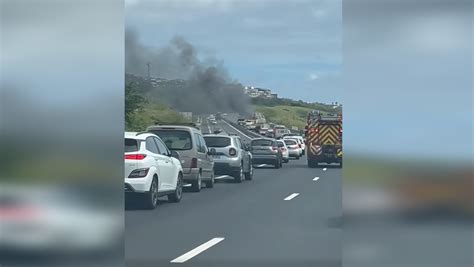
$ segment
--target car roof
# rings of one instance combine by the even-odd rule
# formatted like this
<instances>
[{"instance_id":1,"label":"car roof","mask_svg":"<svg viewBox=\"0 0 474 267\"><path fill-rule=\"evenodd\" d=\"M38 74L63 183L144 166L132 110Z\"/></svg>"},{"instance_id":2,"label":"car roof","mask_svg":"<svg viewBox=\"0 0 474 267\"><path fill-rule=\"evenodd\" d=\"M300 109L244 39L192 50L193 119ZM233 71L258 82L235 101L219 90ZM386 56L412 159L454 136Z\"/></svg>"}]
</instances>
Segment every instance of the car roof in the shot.
<instances>
[{"instance_id":1,"label":"car roof","mask_svg":"<svg viewBox=\"0 0 474 267\"><path fill-rule=\"evenodd\" d=\"M151 136L158 137L155 134L146 132L125 132L124 137L128 139L130 139L145 140L147 137Z\"/></svg>"},{"instance_id":2,"label":"car roof","mask_svg":"<svg viewBox=\"0 0 474 267\"><path fill-rule=\"evenodd\" d=\"M250 141L259 140L264 140L275 141L276 139L271 138L267 138L261 137L263 138L255 138Z\"/></svg>"},{"instance_id":3,"label":"car roof","mask_svg":"<svg viewBox=\"0 0 474 267\"><path fill-rule=\"evenodd\" d=\"M223 137L230 138L232 137L227 135L221 134L205 134L207 135L202 136L206 138L207 137Z\"/></svg>"},{"instance_id":4,"label":"car roof","mask_svg":"<svg viewBox=\"0 0 474 267\"><path fill-rule=\"evenodd\" d=\"M157 130L161 129L170 130L174 129L181 130L195 131L199 131L200 133L200 130L196 128L191 126L175 125L156 125L147 127L147 128L148 131L153 130Z\"/></svg>"}]
</instances>

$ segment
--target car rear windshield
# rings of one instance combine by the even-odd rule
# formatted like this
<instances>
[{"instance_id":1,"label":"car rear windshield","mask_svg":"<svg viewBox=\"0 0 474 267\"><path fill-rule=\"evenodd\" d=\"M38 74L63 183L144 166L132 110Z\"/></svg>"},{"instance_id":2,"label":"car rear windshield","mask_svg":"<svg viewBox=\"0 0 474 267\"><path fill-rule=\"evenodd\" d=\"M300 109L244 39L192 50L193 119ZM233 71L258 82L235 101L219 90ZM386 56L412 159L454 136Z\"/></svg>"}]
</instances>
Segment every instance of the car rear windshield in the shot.
<instances>
[{"instance_id":1,"label":"car rear windshield","mask_svg":"<svg viewBox=\"0 0 474 267\"><path fill-rule=\"evenodd\" d=\"M226 137L215 137L205 136L204 138L208 147L226 147L230 145L231 143L231 142L230 138Z\"/></svg>"},{"instance_id":2,"label":"car rear windshield","mask_svg":"<svg viewBox=\"0 0 474 267\"><path fill-rule=\"evenodd\" d=\"M139 142L137 140L133 139L127 139L126 137L125 142L125 152L134 152L139 150Z\"/></svg>"},{"instance_id":3,"label":"car rear windshield","mask_svg":"<svg viewBox=\"0 0 474 267\"><path fill-rule=\"evenodd\" d=\"M259 140L253 140L251 143L252 146L271 146L273 145L273 141L271 140L261 139L257 139Z\"/></svg>"},{"instance_id":4,"label":"car rear windshield","mask_svg":"<svg viewBox=\"0 0 474 267\"><path fill-rule=\"evenodd\" d=\"M296 143L296 141L287 139L284 140L284 141L286 145L295 145Z\"/></svg>"},{"instance_id":5,"label":"car rear windshield","mask_svg":"<svg viewBox=\"0 0 474 267\"><path fill-rule=\"evenodd\" d=\"M188 131L180 130L153 130L149 131L159 136L170 150L190 150L192 147L192 142L190 133Z\"/></svg>"}]
</instances>

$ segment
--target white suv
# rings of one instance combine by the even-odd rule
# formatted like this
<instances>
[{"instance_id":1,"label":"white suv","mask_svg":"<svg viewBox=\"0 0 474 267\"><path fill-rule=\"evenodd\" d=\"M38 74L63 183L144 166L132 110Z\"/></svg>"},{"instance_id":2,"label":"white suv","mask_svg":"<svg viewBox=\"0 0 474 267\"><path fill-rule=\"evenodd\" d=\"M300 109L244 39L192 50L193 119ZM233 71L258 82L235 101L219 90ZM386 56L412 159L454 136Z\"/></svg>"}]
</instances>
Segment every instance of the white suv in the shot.
<instances>
[{"instance_id":1,"label":"white suv","mask_svg":"<svg viewBox=\"0 0 474 267\"><path fill-rule=\"evenodd\" d=\"M160 138L154 134L150 133L145 133L125 132L125 191L127 195L132 194L140 194L146 207L153 210L157 205L158 201L158 197L167 195L169 200L173 202L178 202L182 199L183 179L183 170L179 159L179 155L175 152L170 152L166 146Z\"/></svg>"}]
</instances>

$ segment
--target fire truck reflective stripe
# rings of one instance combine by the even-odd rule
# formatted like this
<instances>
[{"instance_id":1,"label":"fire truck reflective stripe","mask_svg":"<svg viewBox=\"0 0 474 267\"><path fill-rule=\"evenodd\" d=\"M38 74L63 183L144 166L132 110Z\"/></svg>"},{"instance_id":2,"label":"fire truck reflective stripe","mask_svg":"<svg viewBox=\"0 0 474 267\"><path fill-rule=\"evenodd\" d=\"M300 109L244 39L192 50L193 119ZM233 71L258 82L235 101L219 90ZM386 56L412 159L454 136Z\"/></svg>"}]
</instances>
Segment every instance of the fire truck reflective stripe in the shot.
<instances>
[{"instance_id":1,"label":"fire truck reflective stripe","mask_svg":"<svg viewBox=\"0 0 474 267\"><path fill-rule=\"evenodd\" d=\"M331 136L330 135L326 136L324 139L323 138L321 143L325 145L332 145L337 144L336 140L332 138L334 137Z\"/></svg>"},{"instance_id":2,"label":"fire truck reflective stripe","mask_svg":"<svg viewBox=\"0 0 474 267\"><path fill-rule=\"evenodd\" d=\"M323 136L330 134L336 137L340 136L336 125L332 126L333 125L327 125L325 126L321 126L320 129L320 134Z\"/></svg>"},{"instance_id":3,"label":"fire truck reflective stripe","mask_svg":"<svg viewBox=\"0 0 474 267\"><path fill-rule=\"evenodd\" d=\"M321 144L337 144L339 139L339 135L337 125L322 125L320 128Z\"/></svg>"},{"instance_id":4,"label":"fire truck reflective stripe","mask_svg":"<svg viewBox=\"0 0 474 267\"><path fill-rule=\"evenodd\" d=\"M312 133L308 139L310 143L311 143L315 142L317 138L317 134L315 133L313 133L313 135Z\"/></svg>"},{"instance_id":5,"label":"fire truck reflective stripe","mask_svg":"<svg viewBox=\"0 0 474 267\"><path fill-rule=\"evenodd\" d=\"M320 155L322 151L322 147L320 146L316 146L318 145L311 144L310 146L310 150L312 154L319 155Z\"/></svg>"}]
</instances>

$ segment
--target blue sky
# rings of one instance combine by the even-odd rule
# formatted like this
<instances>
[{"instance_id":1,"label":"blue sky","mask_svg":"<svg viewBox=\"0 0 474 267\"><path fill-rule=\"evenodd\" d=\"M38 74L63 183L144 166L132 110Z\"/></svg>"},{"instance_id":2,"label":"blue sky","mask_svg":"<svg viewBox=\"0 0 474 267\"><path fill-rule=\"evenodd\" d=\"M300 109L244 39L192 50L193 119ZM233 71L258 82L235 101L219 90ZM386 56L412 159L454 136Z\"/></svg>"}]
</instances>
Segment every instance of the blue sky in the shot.
<instances>
[{"instance_id":1,"label":"blue sky","mask_svg":"<svg viewBox=\"0 0 474 267\"><path fill-rule=\"evenodd\" d=\"M126 26L135 28L140 34L141 42L151 46L162 46L176 34L182 35L199 49L202 57L211 56L223 60L231 76L245 84L271 88L282 96L309 101L342 102L344 106L345 155L361 153L404 158L439 159L454 161L472 159L472 36L472 1L429 0L409 1L385 0L362 0L341 2L333 0L295 0L291 1L273 0L248 1L244 0L205 0L183 1L164 0L156 1L126 0Z\"/></svg>"},{"instance_id":2,"label":"blue sky","mask_svg":"<svg viewBox=\"0 0 474 267\"><path fill-rule=\"evenodd\" d=\"M282 96L309 101L331 102L338 101L342 98L340 75L342 60L341 50L342 36L341 28L342 18L341 2L333 0L310 1L304 0L291 1L275 0L252 1L216 0L173 1L169 0L152 1L148 0L127 0L125 13L126 19L126 26L135 29L139 34L140 41L147 46L163 47L174 35L181 35L198 49L201 58L213 57L223 61L231 76L245 85L252 85L269 88Z\"/></svg>"}]
</instances>

